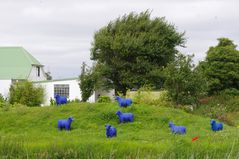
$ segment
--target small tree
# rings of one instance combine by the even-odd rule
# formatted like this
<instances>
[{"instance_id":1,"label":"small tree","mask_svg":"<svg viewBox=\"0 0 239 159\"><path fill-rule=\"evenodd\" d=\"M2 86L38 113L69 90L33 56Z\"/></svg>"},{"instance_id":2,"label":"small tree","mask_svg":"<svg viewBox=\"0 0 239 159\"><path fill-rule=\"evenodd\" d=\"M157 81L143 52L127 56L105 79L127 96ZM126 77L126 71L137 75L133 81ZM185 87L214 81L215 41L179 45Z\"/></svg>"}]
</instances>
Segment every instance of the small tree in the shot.
<instances>
[{"instance_id":1,"label":"small tree","mask_svg":"<svg viewBox=\"0 0 239 159\"><path fill-rule=\"evenodd\" d=\"M5 101L5 99L1 93L0 95L0 103L4 103Z\"/></svg>"},{"instance_id":2,"label":"small tree","mask_svg":"<svg viewBox=\"0 0 239 159\"><path fill-rule=\"evenodd\" d=\"M81 97L83 102L86 102L93 93L94 89L94 80L91 69L87 69L86 67L87 67L85 63L83 61L82 68L80 77L80 81Z\"/></svg>"},{"instance_id":3,"label":"small tree","mask_svg":"<svg viewBox=\"0 0 239 159\"><path fill-rule=\"evenodd\" d=\"M194 65L192 63L192 56L185 56L181 54L178 54L174 62L170 63L164 70L165 76L165 85L166 89L168 89L170 95L174 101L178 104L191 104L196 102L199 96L206 92L206 80L203 76L203 75L199 69L195 69Z\"/></svg>"},{"instance_id":4,"label":"small tree","mask_svg":"<svg viewBox=\"0 0 239 159\"><path fill-rule=\"evenodd\" d=\"M105 77L104 75L110 72L104 70L109 69L103 65L99 64L96 64L91 67L91 68L85 65L87 64L83 63L80 77L80 87L82 94L82 100L83 102L87 101L90 96L92 95L94 90L99 89L104 90L108 90L112 88L112 81L106 78Z\"/></svg>"},{"instance_id":5,"label":"small tree","mask_svg":"<svg viewBox=\"0 0 239 159\"><path fill-rule=\"evenodd\" d=\"M32 83L27 81L23 81L25 82L16 82L16 83L11 85L10 90L10 96L9 101L11 104L18 103L32 107L33 106L40 106L41 102L42 104L44 93L44 89L40 87L34 87Z\"/></svg>"}]
</instances>

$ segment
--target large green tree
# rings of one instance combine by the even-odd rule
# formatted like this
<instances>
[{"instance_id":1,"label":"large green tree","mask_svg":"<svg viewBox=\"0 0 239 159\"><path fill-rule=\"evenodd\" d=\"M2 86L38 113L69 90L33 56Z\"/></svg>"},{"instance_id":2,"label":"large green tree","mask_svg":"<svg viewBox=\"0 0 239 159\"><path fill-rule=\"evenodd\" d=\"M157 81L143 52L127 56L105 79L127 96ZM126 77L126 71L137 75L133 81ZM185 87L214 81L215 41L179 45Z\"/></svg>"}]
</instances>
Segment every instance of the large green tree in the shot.
<instances>
[{"instance_id":1,"label":"large green tree","mask_svg":"<svg viewBox=\"0 0 239 159\"><path fill-rule=\"evenodd\" d=\"M185 41L183 37L184 33L177 32L176 27L168 22L163 18L158 18L150 19L150 12L146 11L139 14L131 13L118 18L115 20L110 22L107 26L103 27L95 33L91 51L91 59L96 61L104 69L101 72L105 80L110 84L112 84L115 89L125 94L126 90L132 88L138 88L145 84L150 84L158 88L163 85L161 71L170 61L173 61L176 53L178 52L176 48L178 46L183 46Z\"/></svg>"},{"instance_id":2,"label":"large green tree","mask_svg":"<svg viewBox=\"0 0 239 159\"><path fill-rule=\"evenodd\" d=\"M219 41L218 45L214 47L210 47L208 51L207 50L207 55L205 61L201 62L200 65L201 69L203 69L205 74L208 79L209 83L209 94L216 94L220 92L220 91L231 90L239 90L239 52L236 48L236 46L233 42L233 41L227 38L219 38L218 41Z\"/></svg>"}]
</instances>

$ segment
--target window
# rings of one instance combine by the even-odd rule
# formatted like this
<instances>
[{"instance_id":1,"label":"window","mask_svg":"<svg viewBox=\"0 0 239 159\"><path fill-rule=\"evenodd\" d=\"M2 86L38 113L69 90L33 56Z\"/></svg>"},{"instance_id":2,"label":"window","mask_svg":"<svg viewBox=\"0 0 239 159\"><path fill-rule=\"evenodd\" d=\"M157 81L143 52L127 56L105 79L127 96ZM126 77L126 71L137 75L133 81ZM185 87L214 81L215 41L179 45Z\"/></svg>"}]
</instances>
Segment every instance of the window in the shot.
<instances>
[{"instance_id":1,"label":"window","mask_svg":"<svg viewBox=\"0 0 239 159\"><path fill-rule=\"evenodd\" d=\"M58 94L58 95L67 97L68 99L69 97L69 84L54 84L54 95Z\"/></svg>"},{"instance_id":2,"label":"window","mask_svg":"<svg viewBox=\"0 0 239 159\"><path fill-rule=\"evenodd\" d=\"M37 76L40 77L40 67L39 66L35 67L37 68Z\"/></svg>"}]
</instances>

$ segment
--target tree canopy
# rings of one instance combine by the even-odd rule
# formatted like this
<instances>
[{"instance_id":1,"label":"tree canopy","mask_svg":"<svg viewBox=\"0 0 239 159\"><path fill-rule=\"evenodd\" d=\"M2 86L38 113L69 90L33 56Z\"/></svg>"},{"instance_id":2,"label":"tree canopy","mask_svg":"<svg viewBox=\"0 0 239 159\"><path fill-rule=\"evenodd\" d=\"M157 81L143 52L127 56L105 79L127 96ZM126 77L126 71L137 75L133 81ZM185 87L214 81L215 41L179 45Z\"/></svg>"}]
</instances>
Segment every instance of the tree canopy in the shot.
<instances>
[{"instance_id":1,"label":"tree canopy","mask_svg":"<svg viewBox=\"0 0 239 159\"><path fill-rule=\"evenodd\" d=\"M237 49L236 51L236 46L233 42L233 41L227 38L219 38L218 41L218 45L214 47L210 47L208 51L207 52L206 60L200 63L202 69L203 68L205 74L208 79L209 83L209 94L217 94L218 92L230 89L233 90L239 90L239 52Z\"/></svg>"},{"instance_id":2,"label":"tree canopy","mask_svg":"<svg viewBox=\"0 0 239 159\"><path fill-rule=\"evenodd\" d=\"M166 79L164 85L167 90L168 90L170 95L174 101L178 104L191 104L196 102L198 98L206 92L207 84L206 80L200 70L197 69L192 62L192 57L194 56L186 56L180 53L176 56L175 61L174 61L169 64L168 65L164 70L165 78Z\"/></svg>"},{"instance_id":3,"label":"tree canopy","mask_svg":"<svg viewBox=\"0 0 239 159\"><path fill-rule=\"evenodd\" d=\"M139 14L131 13L118 18L102 28L95 33L91 51L91 59L97 61L97 63L104 67L104 71L101 71L103 76L108 82L113 83L113 87L118 91L125 93L127 89L134 88L138 88L145 84L151 84L155 87L161 87L163 83L162 82L161 71L169 62L174 60L175 54L178 52L176 48L178 46L183 46L185 41L184 37L184 33L177 32L176 27L168 22L163 18L157 18L151 19L149 10Z\"/></svg>"}]
</instances>

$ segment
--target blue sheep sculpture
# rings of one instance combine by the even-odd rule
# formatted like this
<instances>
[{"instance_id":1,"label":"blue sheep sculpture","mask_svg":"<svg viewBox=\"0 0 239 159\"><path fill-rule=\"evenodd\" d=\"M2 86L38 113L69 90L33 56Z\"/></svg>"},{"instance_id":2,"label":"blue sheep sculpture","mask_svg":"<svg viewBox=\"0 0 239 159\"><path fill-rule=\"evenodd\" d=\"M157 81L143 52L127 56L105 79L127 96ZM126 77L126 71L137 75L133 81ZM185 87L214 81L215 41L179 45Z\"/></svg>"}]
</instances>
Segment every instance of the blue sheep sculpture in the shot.
<instances>
[{"instance_id":1,"label":"blue sheep sculpture","mask_svg":"<svg viewBox=\"0 0 239 159\"><path fill-rule=\"evenodd\" d=\"M69 117L69 118L65 120L66 119L58 120L58 129L60 130L65 129L69 131L70 130L72 121L74 120L73 117Z\"/></svg>"},{"instance_id":2,"label":"blue sheep sculpture","mask_svg":"<svg viewBox=\"0 0 239 159\"><path fill-rule=\"evenodd\" d=\"M57 106L63 104L67 104L67 98L65 96L61 96L57 94L55 96Z\"/></svg>"},{"instance_id":3,"label":"blue sheep sculpture","mask_svg":"<svg viewBox=\"0 0 239 159\"><path fill-rule=\"evenodd\" d=\"M131 113L122 113L119 109L116 113L117 116L118 114L119 121L120 123L127 122L133 122L134 118L134 115Z\"/></svg>"},{"instance_id":4,"label":"blue sheep sculpture","mask_svg":"<svg viewBox=\"0 0 239 159\"><path fill-rule=\"evenodd\" d=\"M107 138L116 137L117 136L117 132L116 128L108 124L106 125L105 126L106 130L106 134Z\"/></svg>"},{"instance_id":5,"label":"blue sheep sculpture","mask_svg":"<svg viewBox=\"0 0 239 159\"><path fill-rule=\"evenodd\" d=\"M171 128L171 132L174 134L185 134L186 132L186 127L184 126L176 126L173 122L169 122L169 127Z\"/></svg>"},{"instance_id":6,"label":"blue sheep sculpture","mask_svg":"<svg viewBox=\"0 0 239 159\"><path fill-rule=\"evenodd\" d=\"M124 99L118 96L117 95L115 99L117 100L120 107L126 107L131 105L132 103L132 99L126 98L128 99Z\"/></svg>"},{"instance_id":7,"label":"blue sheep sculpture","mask_svg":"<svg viewBox=\"0 0 239 159\"><path fill-rule=\"evenodd\" d=\"M217 123L213 118L210 122L211 125L211 129L214 131L218 131L223 130L223 124L219 122Z\"/></svg>"}]
</instances>

